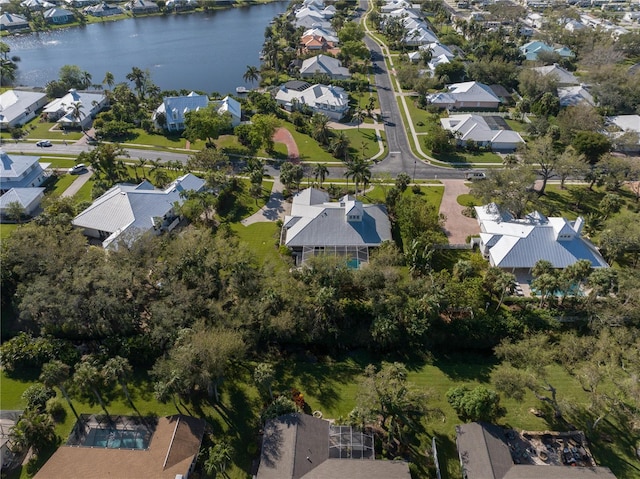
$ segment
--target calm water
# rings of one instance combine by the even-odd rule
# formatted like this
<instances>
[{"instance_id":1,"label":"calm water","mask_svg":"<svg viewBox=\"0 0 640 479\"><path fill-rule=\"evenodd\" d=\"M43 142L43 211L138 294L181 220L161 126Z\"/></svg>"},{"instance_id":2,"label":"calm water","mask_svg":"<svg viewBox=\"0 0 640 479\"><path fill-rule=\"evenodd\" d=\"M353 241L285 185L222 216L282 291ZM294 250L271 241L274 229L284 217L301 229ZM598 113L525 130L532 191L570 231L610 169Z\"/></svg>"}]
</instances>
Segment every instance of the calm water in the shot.
<instances>
[{"instance_id":1,"label":"calm water","mask_svg":"<svg viewBox=\"0 0 640 479\"><path fill-rule=\"evenodd\" d=\"M11 46L11 54L21 57L16 84L42 87L49 81L57 78L60 67L66 64L75 64L92 75L94 83L100 83L108 70L114 74L116 82L123 82L133 66L149 70L153 81L162 89L186 89L225 93L234 92L237 86L247 86L242 77L248 65L260 66L258 55L262 46L265 28L273 18L285 10L288 2L277 2L269 4L223 10L209 13L198 13L130 19L114 22L99 23L50 32L8 37L2 39Z\"/></svg>"}]
</instances>

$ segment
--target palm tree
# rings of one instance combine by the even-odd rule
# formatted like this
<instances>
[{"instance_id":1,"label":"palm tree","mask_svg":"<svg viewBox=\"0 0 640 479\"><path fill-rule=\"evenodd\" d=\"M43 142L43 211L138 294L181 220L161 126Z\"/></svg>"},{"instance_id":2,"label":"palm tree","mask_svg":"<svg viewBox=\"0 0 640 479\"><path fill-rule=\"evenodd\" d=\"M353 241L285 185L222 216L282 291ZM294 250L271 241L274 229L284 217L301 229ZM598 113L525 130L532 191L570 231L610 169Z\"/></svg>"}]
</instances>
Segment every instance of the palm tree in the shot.
<instances>
[{"instance_id":1,"label":"palm tree","mask_svg":"<svg viewBox=\"0 0 640 479\"><path fill-rule=\"evenodd\" d=\"M253 83L259 80L260 77L258 68L257 67L248 65L246 71L243 76L243 80L246 82Z\"/></svg>"},{"instance_id":2,"label":"palm tree","mask_svg":"<svg viewBox=\"0 0 640 479\"><path fill-rule=\"evenodd\" d=\"M311 117L312 129L312 135L315 140L324 145L326 145L329 139L329 129L328 124L330 120L329 120L328 116L322 113L316 113Z\"/></svg>"},{"instance_id":3,"label":"palm tree","mask_svg":"<svg viewBox=\"0 0 640 479\"><path fill-rule=\"evenodd\" d=\"M59 388L63 396L67 401L72 411L77 418L79 417L74 407L66 389L65 384L70 377L70 367L59 360L53 360L43 365L41 374L39 380L47 387L52 388L56 386Z\"/></svg>"},{"instance_id":4,"label":"palm tree","mask_svg":"<svg viewBox=\"0 0 640 479\"><path fill-rule=\"evenodd\" d=\"M326 164L322 163L317 163L313 169L313 173L314 175L315 181L319 183L320 188L322 188L322 185L329 173L329 171Z\"/></svg>"},{"instance_id":5,"label":"palm tree","mask_svg":"<svg viewBox=\"0 0 640 479\"><path fill-rule=\"evenodd\" d=\"M134 88L138 94L139 101L143 101L145 95L148 78L148 73L144 71L137 67L133 67L131 73L127 74L126 77L128 80L134 83Z\"/></svg>"},{"instance_id":6,"label":"palm tree","mask_svg":"<svg viewBox=\"0 0 640 479\"><path fill-rule=\"evenodd\" d=\"M142 172L143 177L146 181L146 169L145 167L149 160L142 158L138 158L137 162L134 167L135 168L137 173L137 167L140 167Z\"/></svg>"},{"instance_id":7,"label":"palm tree","mask_svg":"<svg viewBox=\"0 0 640 479\"><path fill-rule=\"evenodd\" d=\"M31 410L27 410L11 430L10 437L11 450L14 452L21 452L33 448L36 454L42 451L55 442L56 438L54 425L49 415L45 414L41 414L36 411Z\"/></svg>"},{"instance_id":8,"label":"palm tree","mask_svg":"<svg viewBox=\"0 0 640 479\"><path fill-rule=\"evenodd\" d=\"M74 120L74 122L79 124L83 133L84 133L84 126L80 120L87 115L82 111L84 109L84 105L79 101L71 102L68 106L67 110L71 115Z\"/></svg>"},{"instance_id":9,"label":"palm tree","mask_svg":"<svg viewBox=\"0 0 640 479\"><path fill-rule=\"evenodd\" d=\"M83 72L82 73L82 83L83 89L85 89L89 88L92 84L92 76L89 72L85 71Z\"/></svg>"},{"instance_id":10,"label":"palm tree","mask_svg":"<svg viewBox=\"0 0 640 479\"><path fill-rule=\"evenodd\" d=\"M115 357L108 359L103 368L103 372L106 377L111 377L116 379L120 385L129 403L133 405L133 403L127 386L127 382L130 378L133 371L129 361L125 358L116 355Z\"/></svg>"},{"instance_id":11,"label":"palm tree","mask_svg":"<svg viewBox=\"0 0 640 479\"><path fill-rule=\"evenodd\" d=\"M89 359L84 358L77 366L73 378L74 382L80 390L86 393L92 393L106 414L109 415L104 402L99 391L98 387L104 384L103 376L97 366Z\"/></svg>"},{"instance_id":12,"label":"palm tree","mask_svg":"<svg viewBox=\"0 0 640 479\"><path fill-rule=\"evenodd\" d=\"M102 83L107 85L110 88L112 88L115 82L114 74L108 71L107 71L103 80Z\"/></svg>"},{"instance_id":13,"label":"palm tree","mask_svg":"<svg viewBox=\"0 0 640 479\"><path fill-rule=\"evenodd\" d=\"M352 117L352 120L357 122L357 128L359 132L360 123L365 120L364 119L366 115L364 110L363 110L358 106L355 110L355 111Z\"/></svg>"},{"instance_id":14,"label":"palm tree","mask_svg":"<svg viewBox=\"0 0 640 479\"><path fill-rule=\"evenodd\" d=\"M332 154L337 158L343 158L346 164L348 159L348 152L350 144L350 140L343 131L339 131L334 137L331 142L330 147Z\"/></svg>"},{"instance_id":15,"label":"palm tree","mask_svg":"<svg viewBox=\"0 0 640 479\"><path fill-rule=\"evenodd\" d=\"M371 178L371 172L370 165L368 161L363 159L355 159L347 164L347 169L344 175L348 178L353 178L355 185L355 195L357 198L358 190L358 184L363 182L365 189Z\"/></svg>"}]
</instances>

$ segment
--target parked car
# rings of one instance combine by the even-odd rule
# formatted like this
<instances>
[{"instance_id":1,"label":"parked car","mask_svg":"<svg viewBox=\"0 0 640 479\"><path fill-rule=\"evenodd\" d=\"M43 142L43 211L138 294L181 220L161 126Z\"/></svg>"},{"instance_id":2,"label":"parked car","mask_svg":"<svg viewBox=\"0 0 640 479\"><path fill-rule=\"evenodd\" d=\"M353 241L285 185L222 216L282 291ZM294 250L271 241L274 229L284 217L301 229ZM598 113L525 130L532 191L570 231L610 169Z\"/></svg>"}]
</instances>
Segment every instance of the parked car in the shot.
<instances>
[{"instance_id":1,"label":"parked car","mask_svg":"<svg viewBox=\"0 0 640 479\"><path fill-rule=\"evenodd\" d=\"M87 171L87 169L86 165L81 163L76 165L68 170L69 175L70 174L80 174L86 171Z\"/></svg>"},{"instance_id":2,"label":"parked car","mask_svg":"<svg viewBox=\"0 0 640 479\"><path fill-rule=\"evenodd\" d=\"M467 180L481 180L486 179L486 175L484 172L474 171L470 171L472 172L467 172L465 176Z\"/></svg>"},{"instance_id":3,"label":"parked car","mask_svg":"<svg viewBox=\"0 0 640 479\"><path fill-rule=\"evenodd\" d=\"M51 147L52 145L52 143L48 140L41 140L36 143L37 148L38 147Z\"/></svg>"}]
</instances>

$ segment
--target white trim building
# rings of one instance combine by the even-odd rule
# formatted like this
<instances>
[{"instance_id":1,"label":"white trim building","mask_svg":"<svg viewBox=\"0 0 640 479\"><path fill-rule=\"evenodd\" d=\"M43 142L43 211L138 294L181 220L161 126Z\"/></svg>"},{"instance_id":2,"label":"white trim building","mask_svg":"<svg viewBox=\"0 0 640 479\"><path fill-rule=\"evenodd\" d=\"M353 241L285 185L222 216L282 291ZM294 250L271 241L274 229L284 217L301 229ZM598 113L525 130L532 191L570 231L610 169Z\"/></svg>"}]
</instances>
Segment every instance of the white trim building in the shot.
<instances>
[{"instance_id":1,"label":"white trim building","mask_svg":"<svg viewBox=\"0 0 640 479\"><path fill-rule=\"evenodd\" d=\"M36 116L36 112L43 107L47 102L47 98L45 93L20 90L8 90L0 95L0 127L5 128L20 126L25 124Z\"/></svg>"}]
</instances>

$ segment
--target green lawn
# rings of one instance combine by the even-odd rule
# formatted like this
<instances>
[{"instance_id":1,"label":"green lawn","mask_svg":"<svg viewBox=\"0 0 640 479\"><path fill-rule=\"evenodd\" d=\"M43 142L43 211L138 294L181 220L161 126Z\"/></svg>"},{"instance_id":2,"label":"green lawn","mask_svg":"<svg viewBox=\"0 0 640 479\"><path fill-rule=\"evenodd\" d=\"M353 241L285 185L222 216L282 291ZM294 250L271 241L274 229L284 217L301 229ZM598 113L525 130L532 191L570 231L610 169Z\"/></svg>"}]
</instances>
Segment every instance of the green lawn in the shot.
<instances>
[{"instance_id":1,"label":"green lawn","mask_svg":"<svg viewBox=\"0 0 640 479\"><path fill-rule=\"evenodd\" d=\"M46 193L53 197L58 197L79 177L74 175L65 174L60 176L52 176L46 181L44 185L46 189L45 192Z\"/></svg>"},{"instance_id":2,"label":"green lawn","mask_svg":"<svg viewBox=\"0 0 640 479\"><path fill-rule=\"evenodd\" d=\"M48 157L44 156L40 158L40 162L45 163L50 163L50 168L59 169L67 169L73 167L78 162L75 160L76 156L69 155L68 157L57 156L55 157Z\"/></svg>"},{"instance_id":3,"label":"green lawn","mask_svg":"<svg viewBox=\"0 0 640 479\"><path fill-rule=\"evenodd\" d=\"M231 225L232 230L235 232L240 240L248 245L250 250L261 263L269 262L270 261L274 264L282 263L278 250L280 229L275 222L261 222L246 226L239 223L235 223Z\"/></svg>"},{"instance_id":4,"label":"green lawn","mask_svg":"<svg viewBox=\"0 0 640 479\"><path fill-rule=\"evenodd\" d=\"M79 131L72 131L66 134L64 131L56 129L53 131L48 131L52 128L56 126L56 122L41 122L38 116L22 127L26 135L25 139L29 140L44 139L74 141L79 139L84 135ZM0 135L3 138L11 138L10 132L4 131Z\"/></svg>"},{"instance_id":5,"label":"green lawn","mask_svg":"<svg viewBox=\"0 0 640 479\"><path fill-rule=\"evenodd\" d=\"M89 201L89 203L93 199L91 194L92 190L95 180L89 179L78 191L74 196L77 202L84 202Z\"/></svg>"},{"instance_id":6,"label":"green lawn","mask_svg":"<svg viewBox=\"0 0 640 479\"><path fill-rule=\"evenodd\" d=\"M446 163L454 163L465 164L470 166L474 164L480 164L495 163L502 164L502 160L500 156L492 152L476 152L456 151L451 153L441 154L435 154L431 152L432 156L439 161Z\"/></svg>"},{"instance_id":7,"label":"green lawn","mask_svg":"<svg viewBox=\"0 0 640 479\"><path fill-rule=\"evenodd\" d=\"M300 159L303 161L326 162L332 162L339 161L321 147L318 142L308 135L296 131L294 125L285 121L282 126L287 129L292 135L298 147L300 155Z\"/></svg>"},{"instance_id":8,"label":"green lawn","mask_svg":"<svg viewBox=\"0 0 640 479\"><path fill-rule=\"evenodd\" d=\"M369 158L379 153L379 147L375 130L367 128L352 128L354 129L339 130L342 132L350 139L350 157L352 158L356 156L361 157ZM384 131L382 131L381 136L383 140L384 150L387 151ZM383 152L382 159L386 156Z\"/></svg>"},{"instance_id":9,"label":"green lawn","mask_svg":"<svg viewBox=\"0 0 640 479\"><path fill-rule=\"evenodd\" d=\"M440 205L444 191L444 186L421 186L419 195L435 206L439 210ZM386 192L393 186L376 186L363 197L363 202L376 203L384 203L386 195ZM403 194L405 196L415 195L411 187L408 187Z\"/></svg>"},{"instance_id":10,"label":"green lawn","mask_svg":"<svg viewBox=\"0 0 640 479\"><path fill-rule=\"evenodd\" d=\"M431 122L432 114L428 113L426 110L420 109L416 106L416 98L412 97L406 97L405 99L412 123L416 133L427 133ZM404 110L401 106L401 110L404 111ZM408 133L409 132L409 128L407 128Z\"/></svg>"},{"instance_id":11,"label":"green lawn","mask_svg":"<svg viewBox=\"0 0 640 479\"><path fill-rule=\"evenodd\" d=\"M0 240L8 238L19 226L18 224L4 224L0 223Z\"/></svg>"},{"instance_id":12,"label":"green lawn","mask_svg":"<svg viewBox=\"0 0 640 479\"><path fill-rule=\"evenodd\" d=\"M132 130L130 137L124 144L130 143L135 144L149 145L166 148L186 148L186 138L181 137L181 133L163 134L148 133L143 129L137 128ZM192 148L197 149L204 147L204 142L198 141L191 144Z\"/></svg>"},{"instance_id":13,"label":"green lawn","mask_svg":"<svg viewBox=\"0 0 640 479\"><path fill-rule=\"evenodd\" d=\"M525 130L526 124L523 122L517 120L511 119L505 119L506 122L512 130L519 132L523 132Z\"/></svg>"}]
</instances>

